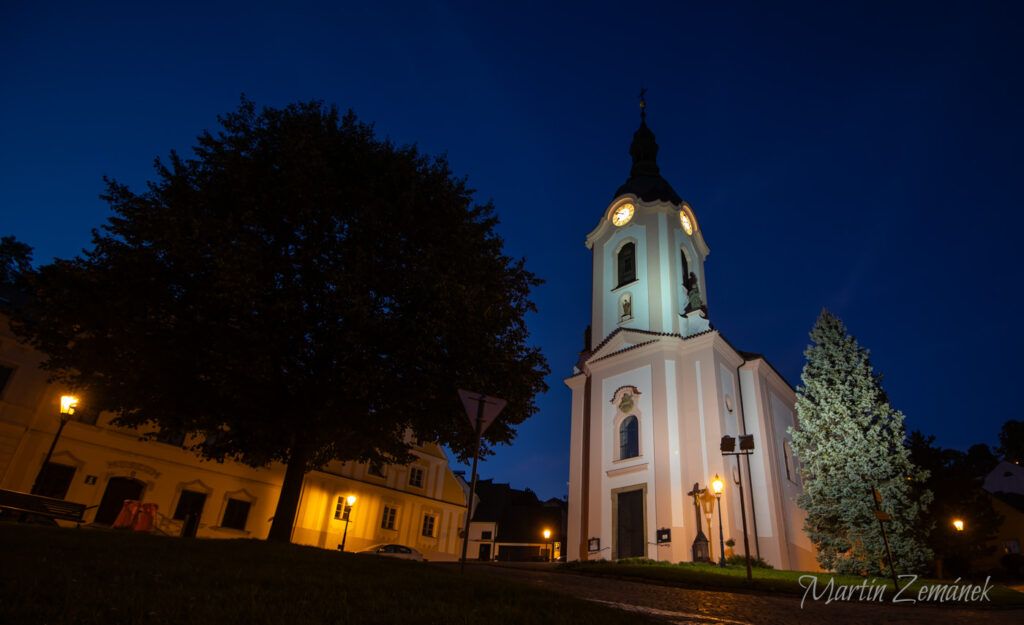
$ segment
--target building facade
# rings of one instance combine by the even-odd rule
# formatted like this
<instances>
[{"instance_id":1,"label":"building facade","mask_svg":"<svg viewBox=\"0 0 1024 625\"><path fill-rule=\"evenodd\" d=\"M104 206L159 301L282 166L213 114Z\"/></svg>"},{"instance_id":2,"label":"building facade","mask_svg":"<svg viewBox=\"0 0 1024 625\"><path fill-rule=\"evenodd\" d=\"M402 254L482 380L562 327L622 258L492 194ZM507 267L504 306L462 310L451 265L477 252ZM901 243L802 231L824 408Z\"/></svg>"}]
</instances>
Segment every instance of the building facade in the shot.
<instances>
[{"instance_id":1,"label":"building facade","mask_svg":"<svg viewBox=\"0 0 1024 625\"><path fill-rule=\"evenodd\" d=\"M591 325L573 375L564 381L572 390L568 532L566 549L568 560L637 557L690 562L698 535L711 539L711 552L716 561L721 550L716 511L708 537L705 517L691 493L706 488L717 473L726 483L721 500L724 537L736 540L735 552L743 553L739 492L734 481L737 459L722 456L719 447L722 436L754 435L755 453L739 463L747 496L746 509L751 553L782 569L817 569L812 545L802 529L804 515L794 502L801 488L787 428L795 424L795 391L761 355L737 350L711 325L704 262L710 251L694 209L680 198L658 170L656 139L643 120L629 148L633 163L628 180L616 192L585 241L593 257Z\"/></svg>"},{"instance_id":2,"label":"building facade","mask_svg":"<svg viewBox=\"0 0 1024 625\"><path fill-rule=\"evenodd\" d=\"M60 397L66 390L48 383L46 373L39 368L44 356L17 340L0 314L0 489L38 493L88 505L84 521L107 526L113 524L126 499L157 505L152 531L169 535L214 538L267 537L285 472L282 464L257 469L240 463L204 461L186 448L191 440L151 440L140 431L111 425L111 415L90 411L87 397L82 397L78 412L63 426L47 467L42 464L60 426ZM337 550L344 541L346 551L357 551L376 543L398 543L420 550L428 560L456 560L461 550L460 532L466 511L466 495L461 482L450 470L446 454L438 444L414 444L414 461L406 466L371 466L365 463L333 462L305 477L292 542ZM345 503L349 495L357 497L346 517Z\"/></svg>"}]
</instances>

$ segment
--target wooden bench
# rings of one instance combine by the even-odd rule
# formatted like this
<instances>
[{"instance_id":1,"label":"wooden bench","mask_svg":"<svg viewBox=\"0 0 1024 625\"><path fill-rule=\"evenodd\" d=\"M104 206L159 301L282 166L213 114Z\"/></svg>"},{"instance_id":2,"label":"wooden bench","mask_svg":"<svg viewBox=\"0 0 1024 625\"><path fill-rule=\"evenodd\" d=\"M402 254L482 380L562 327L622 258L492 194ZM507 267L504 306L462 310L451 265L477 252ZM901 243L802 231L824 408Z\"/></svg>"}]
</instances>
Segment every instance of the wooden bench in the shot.
<instances>
[{"instance_id":1,"label":"wooden bench","mask_svg":"<svg viewBox=\"0 0 1024 625\"><path fill-rule=\"evenodd\" d=\"M10 511L19 514L23 519L27 516L32 516L71 521L79 524L83 522L83 516L87 506L79 503L16 491L0 490L0 510Z\"/></svg>"}]
</instances>

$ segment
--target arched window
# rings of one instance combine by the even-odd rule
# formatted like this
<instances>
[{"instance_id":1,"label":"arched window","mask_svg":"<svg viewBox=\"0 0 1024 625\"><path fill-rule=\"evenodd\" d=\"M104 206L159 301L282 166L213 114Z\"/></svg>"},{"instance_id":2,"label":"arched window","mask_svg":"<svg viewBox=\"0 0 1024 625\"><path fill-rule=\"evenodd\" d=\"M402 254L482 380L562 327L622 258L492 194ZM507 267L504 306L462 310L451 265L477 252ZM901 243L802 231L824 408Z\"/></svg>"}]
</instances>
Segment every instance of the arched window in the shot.
<instances>
[{"instance_id":1,"label":"arched window","mask_svg":"<svg viewBox=\"0 0 1024 625\"><path fill-rule=\"evenodd\" d=\"M623 420L619 428L620 446L620 450L619 459L625 459L639 456L638 431L638 421L637 417L631 415Z\"/></svg>"},{"instance_id":2,"label":"arched window","mask_svg":"<svg viewBox=\"0 0 1024 625\"><path fill-rule=\"evenodd\" d=\"M681 271L683 291L684 293L688 292L690 286L689 281L689 268L685 253L681 248L680 252L681 258Z\"/></svg>"},{"instance_id":3,"label":"arched window","mask_svg":"<svg viewBox=\"0 0 1024 625\"><path fill-rule=\"evenodd\" d=\"M617 255L617 262L618 276L617 287L627 284L636 280L636 258L635 245L632 241L622 246Z\"/></svg>"}]
</instances>

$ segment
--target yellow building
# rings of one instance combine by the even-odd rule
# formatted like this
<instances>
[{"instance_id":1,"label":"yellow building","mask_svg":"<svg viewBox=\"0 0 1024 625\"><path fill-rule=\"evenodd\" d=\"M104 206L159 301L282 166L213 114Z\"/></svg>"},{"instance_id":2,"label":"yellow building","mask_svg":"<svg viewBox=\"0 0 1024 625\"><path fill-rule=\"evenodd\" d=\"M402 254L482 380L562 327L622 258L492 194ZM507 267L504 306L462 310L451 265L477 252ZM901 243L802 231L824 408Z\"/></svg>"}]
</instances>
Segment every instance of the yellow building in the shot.
<instances>
[{"instance_id":1,"label":"yellow building","mask_svg":"<svg viewBox=\"0 0 1024 625\"><path fill-rule=\"evenodd\" d=\"M60 398L67 390L48 383L46 374L38 367L44 356L18 341L0 315L0 489L45 494L88 505L85 521L109 526L119 514L124 500L131 499L157 505L153 531L160 533L215 538L267 537L284 474L284 465L275 464L265 468L253 468L239 463L204 461L182 446L193 441L170 440L162 442L144 439L139 431L110 425L111 415L90 410L86 396L60 433L47 468L42 465L61 423ZM346 551L357 551L378 543L398 543L421 551L428 560L455 560L461 549L459 533L467 506L463 483L451 472L445 452L436 443L414 445L415 461L406 466L371 467L364 463L334 462L305 476L292 542L336 550L344 542ZM350 495L357 497L345 521L345 499Z\"/></svg>"}]
</instances>

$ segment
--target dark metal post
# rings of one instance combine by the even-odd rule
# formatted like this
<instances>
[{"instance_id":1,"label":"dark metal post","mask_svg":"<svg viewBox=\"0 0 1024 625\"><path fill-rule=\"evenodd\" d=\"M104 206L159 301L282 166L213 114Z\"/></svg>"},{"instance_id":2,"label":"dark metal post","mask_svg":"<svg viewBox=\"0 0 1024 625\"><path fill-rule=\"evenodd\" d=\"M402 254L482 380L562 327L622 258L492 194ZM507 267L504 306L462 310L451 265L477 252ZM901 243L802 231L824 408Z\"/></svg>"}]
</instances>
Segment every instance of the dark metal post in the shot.
<instances>
[{"instance_id":1,"label":"dark metal post","mask_svg":"<svg viewBox=\"0 0 1024 625\"><path fill-rule=\"evenodd\" d=\"M742 470L739 458L739 453L736 456L738 474L739 478L738 482L740 494L742 525L744 540L744 544L746 563L747 580L752 582L752 574L750 560L749 546L745 511L744 496L744 491L742 481Z\"/></svg>"},{"instance_id":2,"label":"dark metal post","mask_svg":"<svg viewBox=\"0 0 1024 625\"><path fill-rule=\"evenodd\" d=\"M721 498L719 493L716 497L718 501L718 511L720 535L720 559L719 566L723 568L726 566L724 554L724 537L722 525Z\"/></svg>"},{"instance_id":3,"label":"dark metal post","mask_svg":"<svg viewBox=\"0 0 1024 625\"><path fill-rule=\"evenodd\" d=\"M871 492L874 513L879 523L887 554L891 574L894 584L895 589L899 591L899 586L891 552L884 524L884 521L889 520L889 515L880 509L881 497L877 490L872 487Z\"/></svg>"},{"instance_id":4,"label":"dark metal post","mask_svg":"<svg viewBox=\"0 0 1024 625\"><path fill-rule=\"evenodd\" d=\"M471 477L471 488L467 503L466 517L464 527L464 532L462 550L460 561L460 573L464 572L469 536L470 520L471 522L473 499L475 495L475 488L477 480L477 466L480 450L482 433L481 426L483 419L484 403L482 394L478 402L478 406L477 417L475 427L476 438Z\"/></svg>"},{"instance_id":5,"label":"dark metal post","mask_svg":"<svg viewBox=\"0 0 1024 625\"><path fill-rule=\"evenodd\" d=\"M31 492L35 494L40 486L40 481L46 468L49 463L56 445L61 435L62 431L69 420L69 416L62 413L59 427L53 439L39 471L33 485Z\"/></svg>"},{"instance_id":6,"label":"dark metal post","mask_svg":"<svg viewBox=\"0 0 1024 625\"><path fill-rule=\"evenodd\" d=\"M352 506L347 505L344 509L345 521L345 528L343 534L343 539L340 548L341 551L344 551L347 535L347 530L349 526L350 521L350 517Z\"/></svg>"}]
</instances>

